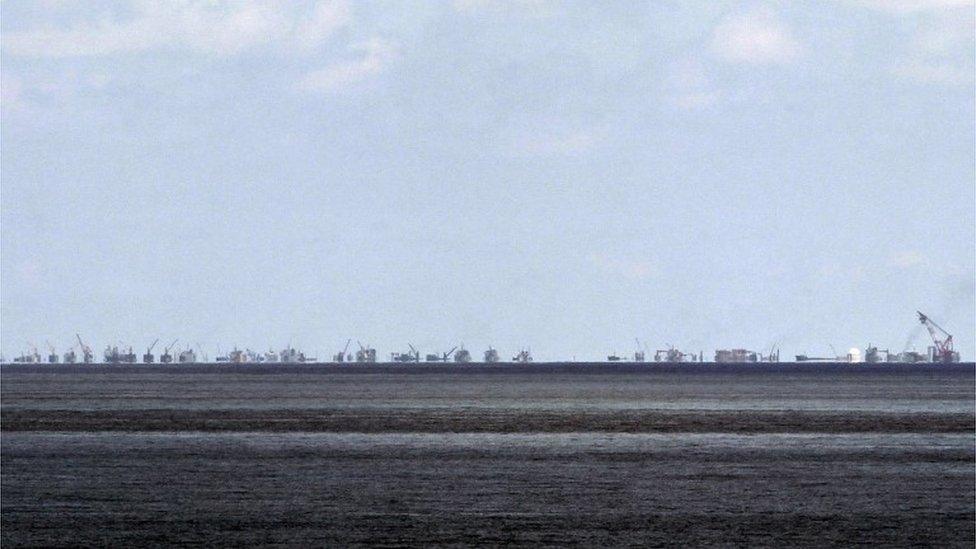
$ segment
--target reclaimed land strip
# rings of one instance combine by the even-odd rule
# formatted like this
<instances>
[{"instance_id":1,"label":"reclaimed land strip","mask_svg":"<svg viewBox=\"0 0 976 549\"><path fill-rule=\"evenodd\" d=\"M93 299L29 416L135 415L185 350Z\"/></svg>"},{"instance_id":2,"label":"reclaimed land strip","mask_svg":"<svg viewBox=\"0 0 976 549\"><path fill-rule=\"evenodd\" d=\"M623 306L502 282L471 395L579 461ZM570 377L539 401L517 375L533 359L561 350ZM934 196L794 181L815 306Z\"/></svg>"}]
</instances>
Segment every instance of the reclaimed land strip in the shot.
<instances>
[{"instance_id":1,"label":"reclaimed land strip","mask_svg":"<svg viewBox=\"0 0 976 549\"><path fill-rule=\"evenodd\" d=\"M948 364L852 363L791 362L771 363L696 363L570 362L498 363L493 364L475 363L420 363L410 364L388 363L327 363L318 362L298 364L241 364L219 363L166 364L0 364L0 374L53 374L74 373L111 375L124 373L175 374L217 373L276 374L316 373L325 374L361 374L365 373L392 374L488 373L495 374L529 373L534 374L565 373L601 374L606 373L678 373L682 374L759 372L766 373L811 373L815 374L896 375L907 373L952 374L972 376L976 368L976 363L970 362Z\"/></svg>"},{"instance_id":2,"label":"reclaimed land strip","mask_svg":"<svg viewBox=\"0 0 976 549\"><path fill-rule=\"evenodd\" d=\"M614 410L610 411L515 411L488 409L447 410L443 409L344 408L340 409L127 410L95 411L21 409L0 411L0 429L4 432L93 432L106 431L129 432L323 432L346 433L560 433L581 432L643 433L972 433L976 428L976 415L969 413L932 413L785 411Z\"/></svg>"}]
</instances>

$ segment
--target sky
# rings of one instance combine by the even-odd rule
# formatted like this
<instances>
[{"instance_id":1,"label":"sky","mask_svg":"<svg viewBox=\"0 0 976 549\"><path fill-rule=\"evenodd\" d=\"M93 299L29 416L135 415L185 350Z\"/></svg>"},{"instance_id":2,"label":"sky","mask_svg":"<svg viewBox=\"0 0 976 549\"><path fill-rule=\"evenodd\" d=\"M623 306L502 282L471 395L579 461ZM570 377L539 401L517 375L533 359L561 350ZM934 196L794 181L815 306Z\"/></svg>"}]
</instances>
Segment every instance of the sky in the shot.
<instances>
[{"instance_id":1,"label":"sky","mask_svg":"<svg viewBox=\"0 0 976 549\"><path fill-rule=\"evenodd\" d=\"M79 333L98 353L108 344L130 344L139 352L157 338L197 345L212 357L231 348L280 349L291 344L321 358L339 351L348 338L375 345L383 358L412 344L425 354L463 343L477 358L489 344L508 356L527 346L538 360L591 359L634 352L637 339L652 352L673 345L692 353L732 347L831 356L871 344L896 351L930 344L914 313L920 309L953 334L965 361L976 357L976 120L974 93L976 13L972 0L920 0L567 2L535 1L80 2L3 0L0 6L0 347L7 361L32 345L64 351Z\"/></svg>"}]
</instances>

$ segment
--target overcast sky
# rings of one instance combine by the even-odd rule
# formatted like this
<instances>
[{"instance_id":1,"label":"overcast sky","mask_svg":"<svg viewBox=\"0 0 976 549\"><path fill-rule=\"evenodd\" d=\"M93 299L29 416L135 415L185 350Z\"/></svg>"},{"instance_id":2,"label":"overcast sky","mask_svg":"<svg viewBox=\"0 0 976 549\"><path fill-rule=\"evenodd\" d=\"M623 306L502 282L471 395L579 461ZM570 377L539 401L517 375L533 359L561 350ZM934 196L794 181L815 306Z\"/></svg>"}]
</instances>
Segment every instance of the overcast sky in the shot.
<instances>
[{"instance_id":1,"label":"overcast sky","mask_svg":"<svg viewBox=\"0 0 976 549\"><path fill-rule=\"evenodd\" d=\"M211 355L230 346L279 349L290 342L322 358L351 338L374 343L383 357L412 343L422 351L443 351L462 341L477 357L491 343L508 357L524 345L540 359L599 358L611 351L631 354L637 337L652 350L672 344L689 351L734 347L821 355L871 343L900 352L912 335L921 351L930 340L917 329L918 308L953 332L966 361L975 358L976 158L974 151L974 5L968 0L848 0L797 2L576 2L463 0L436 2L72 2L2 1L2 166L0 284L0 344L7 360L35 341L43 354L48 340L61 352L79 331L99 352L109 342L144 347L156 337L199 343Z\"/></svg>"}]
</instances>

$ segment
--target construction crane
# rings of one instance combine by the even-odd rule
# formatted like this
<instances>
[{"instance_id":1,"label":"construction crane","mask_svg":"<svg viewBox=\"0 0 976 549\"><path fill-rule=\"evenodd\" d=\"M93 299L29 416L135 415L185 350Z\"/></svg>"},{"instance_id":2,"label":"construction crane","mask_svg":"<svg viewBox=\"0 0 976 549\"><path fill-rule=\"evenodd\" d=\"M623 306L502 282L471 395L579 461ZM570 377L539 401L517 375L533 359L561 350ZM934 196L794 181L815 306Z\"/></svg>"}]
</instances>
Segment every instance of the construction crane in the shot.
<instances>
[{"instance_id":1,"label":"construction crane","mask_svg":"<svg viewBox=\"0 0 976 549\"><path fill-rule=\"evenodd\" d=\"M364 346L361 342L356 341L360 348L356 353L356 363L376 363L376 349L370 346Z\"/></svg>"},{"instance_id":2,"label":"construction crane","mask_svg":"<svg viewBox=\"0 0 976 549\"><path fill-rule=\"evenodd\" d=\"M333 357L333 362L340 363L347 361L348 357L347 353L349 346L351 342L351 338L349 338L346 343L344 349Z\"/></svg>"},{"instance_id":3,"label":"construction crane","mask_svg":"<svg viewBox=\"0 0 976 549\"><path fill-rule=\"evenodd\" d=\"M160 340L157 338L147 349L146 353L143 356L143 362L148 364L154 362L154 355L152 354L152 350L158 342Z\"/></svg>"},{"instance_id":4,"label":"construction crane","mask_svg":"<svg viewBox=\"0 0 976 549\"><path fill-rule=\"evenodd\" d=\"M959 354L953 350L953 336L947 332L923 313L917 311L920 323L926 327L933 341L934 345L932 349L932 358L933 362L949 363L959 361Z\"/></svg>"},{"instance_id":5,"label":"construction crane","mask_svg":"<svg viewBox=\"0 0 976 549\"><path fill-rule=\"evenodd\" d=\"M176 338L170 345L164 348L164 353L160 357L160 363L167 364L173 362L173 357L170 353L170 350L174 348L178 341Z\"/></svg>"},{"instance_id":6,"label":"construction crane","mask_svg":"<svg viewBox=\"0 0 976 549\"><path fill-rule=\"evenodd\" d=\"M425 362L447 362L449 359L457 349L457 345L450 350L451 351L446 352L441 355L433 354L427 354L425 358Z\"/></svg>"},{"instance_id":7,"label":"construction crane","mask_svg":"<svg viewBox=\"0 0 976 549\"><path fill-rule=\"evenodd\" d=\"M80 349L82 350L83 358L83 363L90 364L93 360L94 354L92 350L88 345L84 343L80 337L80 335L76 333L76 337L79 343Z\"/></svg>"},{"instance_id":8,"label":"construction crane","mask_svg":"<svg viewBox=\"0 0 976 549\"><path fill-rule=\"evenodd\" d=\"M420 361L420 353L415 349L413 345L408 343L409 351L401 353L391 353L391 361L393 362L408 363Z\"/></svg>"}]
</instances>

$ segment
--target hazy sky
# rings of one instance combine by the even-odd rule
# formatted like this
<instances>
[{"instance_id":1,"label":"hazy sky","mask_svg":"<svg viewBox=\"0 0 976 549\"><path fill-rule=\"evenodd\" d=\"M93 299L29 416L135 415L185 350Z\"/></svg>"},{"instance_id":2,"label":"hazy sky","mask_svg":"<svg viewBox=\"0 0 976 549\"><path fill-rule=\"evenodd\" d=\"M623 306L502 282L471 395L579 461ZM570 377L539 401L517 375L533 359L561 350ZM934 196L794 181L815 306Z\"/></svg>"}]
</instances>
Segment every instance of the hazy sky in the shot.
<instances>
[{"instance_id":1,"label":"hazy sky","mask_svg":"<svg viewBox=\"0 0 976 549\"><path fill-rule=\"evenodd\" d=\"M350 338L375 343L383 357L412 343L426 353L464 342L477 358L489 343L509 357L521 346L531 347L537 360L632 353L636 336L652 350L670 343L690 351L742 346L760 351L778 343L784 354L825 354L871 343L900 352L913 332L920 351L929 343L914 314L920 308L953 333L965 360L975 357L976 155L974 144L974 5L968 0L849 0L797 2L575 2L466 0L435 2L74 2L2 1L2 166L0 284L0 346L8 360L34 341L44 353L46 339L62 351L79 331L97 350L119 341L141 348L157 337L200 343L210 354L232 346L279 349L289 342L323 357Z\"/></svg>"}]
</instances>

